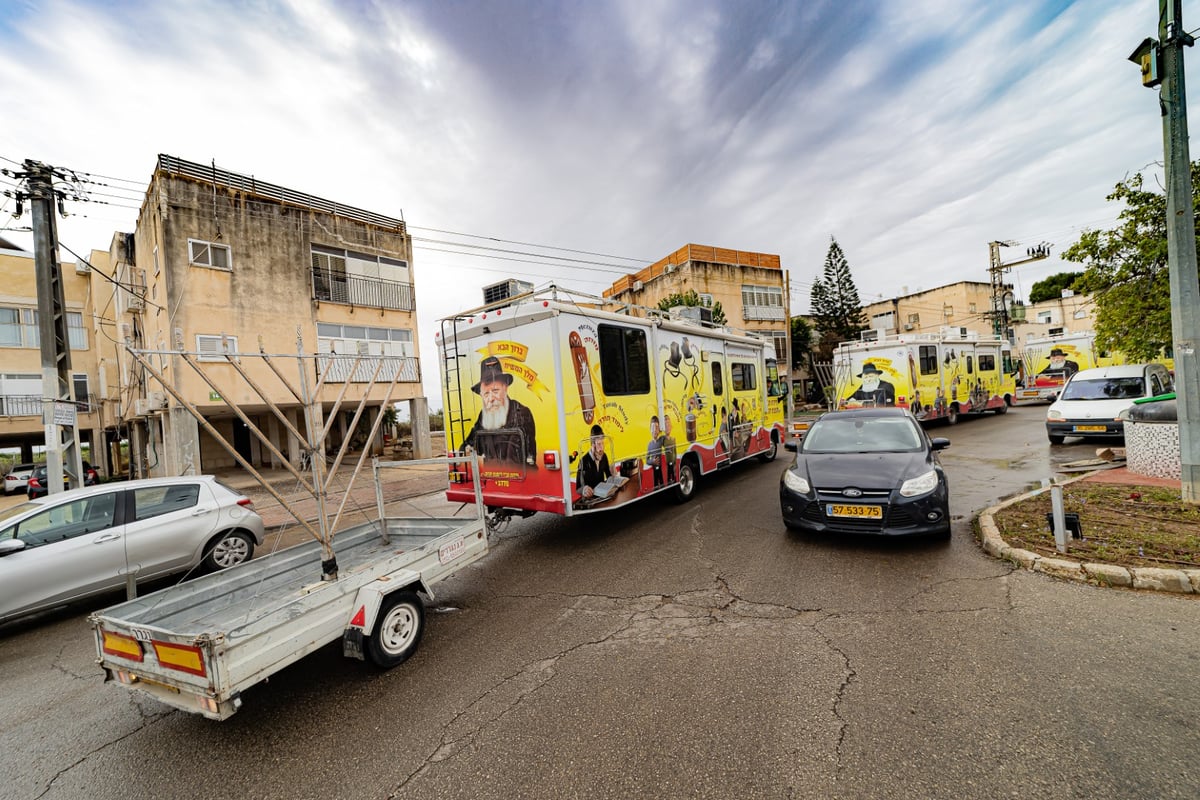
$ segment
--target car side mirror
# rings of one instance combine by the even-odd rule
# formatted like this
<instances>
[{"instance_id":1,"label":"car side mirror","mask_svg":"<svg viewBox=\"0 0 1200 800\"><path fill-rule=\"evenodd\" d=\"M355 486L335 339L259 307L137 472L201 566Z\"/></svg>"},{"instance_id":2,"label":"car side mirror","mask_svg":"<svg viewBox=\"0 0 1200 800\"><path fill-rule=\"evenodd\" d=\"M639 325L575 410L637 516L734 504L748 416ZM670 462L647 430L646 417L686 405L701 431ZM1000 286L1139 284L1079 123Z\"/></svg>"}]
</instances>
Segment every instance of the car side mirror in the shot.
<instances>
[{"instance_id":1,"label":"car side mirror","mask_svg":"<svg viewBox=\"0 0 1200 800\"><path fill-rule=\"evenodd\" d=\"M951 444L949 439L942 437L938 437L931 439L931 450L938 451L948 448Z\"/></svg>"},{"instance_id":2,"label":"car side mirror","mask_svg":"<svg viewBox=\"0 0 1200 800\"><path fill-rule=\"evenodd\" d=\"M0 541L0 557L1 557L26 549L26 543L20 539L13 538Z\"/></svg>"}]
</instances>

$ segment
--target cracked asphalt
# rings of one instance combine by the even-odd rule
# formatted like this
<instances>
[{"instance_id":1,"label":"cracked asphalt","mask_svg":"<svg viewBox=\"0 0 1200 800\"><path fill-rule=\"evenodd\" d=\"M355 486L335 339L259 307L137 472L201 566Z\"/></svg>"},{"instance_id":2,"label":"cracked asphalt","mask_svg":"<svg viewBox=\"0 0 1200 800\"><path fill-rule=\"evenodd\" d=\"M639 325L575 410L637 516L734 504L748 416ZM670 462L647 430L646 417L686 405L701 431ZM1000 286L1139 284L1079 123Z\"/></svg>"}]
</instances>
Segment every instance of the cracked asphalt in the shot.
<instances>
[{"instance_id":1,"label":"cracked asphalt","mask_svg":"<svg viewBox=\"0 0 1200 800\"><path fill-rule=\"evenodd\" d=\"M1195 740L1200 614L1197 598L1098 589L1015 569L982 553L971 531L972 514L1049 476L1057 463L1091 456L1088 444L1054 449L1053 462L1041 428L1044 406L930 430L954 442L942 457L951 479L954 531L951 543L815 538L786 533L778 517L777 481L786 461L746 465L702 484L696 500L682 507L652 499L627 510L575 520L546 517L518 520L494 538L492 554L437 587L421 649L408 663L385 673L343 658L337 646L319 651L245 694L243 710L223 724L205 721L101 682L85 615L113 598L0 630L0 769L2 798L188 798L215 794L231 798L745 798L1200 797Z\"/></svg>"}]
</instances>

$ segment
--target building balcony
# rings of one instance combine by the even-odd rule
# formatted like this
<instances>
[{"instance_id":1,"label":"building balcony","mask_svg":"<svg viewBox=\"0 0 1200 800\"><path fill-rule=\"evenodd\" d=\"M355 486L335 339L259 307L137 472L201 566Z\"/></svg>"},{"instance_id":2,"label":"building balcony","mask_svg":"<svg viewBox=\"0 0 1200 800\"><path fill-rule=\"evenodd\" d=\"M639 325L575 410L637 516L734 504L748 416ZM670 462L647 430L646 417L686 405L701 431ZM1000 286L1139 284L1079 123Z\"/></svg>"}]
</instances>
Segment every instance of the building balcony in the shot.
<instances>
[{"instance_id":1,"label":"building balcony","mask_svg":"<svg viewBox=\"0 0 1200 800\"><path fill-rule=\"evenodd\" d=\"M42 417L46 402L41 395L0 395L0 417ZM75 401L78 414L88 414L97 410L94 395L85 400Z\"/></svg>"},{"instance_id":2,"label":"building balcony","mask_svg":"<svg viewBox=\"0 0 1200 800\"><path fill-rule=\"evenodd\" d=\"M748 321L784 321L785 315L783 307L779 306L743 306L743 320Z\"/></svg>"},{"instance_id":3,"label":"building balcony","mask_svg":"<svg viewBox=\"0 0 1200 800\"><path fill-rule=\"evenodd\" d=\"M335 383L366 383L371 381L376 365L381 357L365 355L361 357L341 354L320 354L317 366L320 374L325 375L328 382ZM420 383L421 379L418 359L414 357L390 356L382 356L382 365L375 379L377 384L388 385L395 377L396 383Z\"/></svg>"},{"instance_id":4,"label":"building balcony","mask_svg":"<svg viewBox=\"0 0 1200 800\"><path fill-rule=\"evenodd\" d=\"M330 302L354 306L403 311L415 311L414 288L412 284L354 275L323 268L312 268L312 282L313 298L322 302Z\"/></svg>"}]
</instances>

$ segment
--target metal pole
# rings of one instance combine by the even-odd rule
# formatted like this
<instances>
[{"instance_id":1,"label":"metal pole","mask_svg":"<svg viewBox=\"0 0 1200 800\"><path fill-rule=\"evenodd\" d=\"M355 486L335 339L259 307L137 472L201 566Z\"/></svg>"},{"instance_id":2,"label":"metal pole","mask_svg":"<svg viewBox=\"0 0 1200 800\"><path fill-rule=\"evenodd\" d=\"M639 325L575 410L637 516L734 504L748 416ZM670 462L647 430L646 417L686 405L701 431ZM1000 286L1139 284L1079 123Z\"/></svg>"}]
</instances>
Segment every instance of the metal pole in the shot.
<instances>
[{"instance_id":1,"label":"metal pole","mask_svg":"<svg viewBox=\"0 0 1200 800\"><path fill-rule=\"evenodd\" d=\"M1058 552L1063 554L1067 553L1067 545L1068 535L1066 529L1063 495L1062 487L1056 483L1051 488L1052 515L1055 543Z\"/></svg>"},{"instance_id":2,"label":"metal pole","mask_svg":"<svg viewBox=\"0 0 1200 800\"><path fill-rule=\"evenodd\" d=\"M1188 139L1186 99L1182 47L1193 42L1182 26L1182 0L1160 0L1160 35L1163 51L1163 77L1161 100L1167 184L1167 218L1168 258L1180 446L1182 500L1200 504L1200 378L1196 350L1200 340L1200 281L1197 274L1196 237Z\"/></svg>"}]
</instances>

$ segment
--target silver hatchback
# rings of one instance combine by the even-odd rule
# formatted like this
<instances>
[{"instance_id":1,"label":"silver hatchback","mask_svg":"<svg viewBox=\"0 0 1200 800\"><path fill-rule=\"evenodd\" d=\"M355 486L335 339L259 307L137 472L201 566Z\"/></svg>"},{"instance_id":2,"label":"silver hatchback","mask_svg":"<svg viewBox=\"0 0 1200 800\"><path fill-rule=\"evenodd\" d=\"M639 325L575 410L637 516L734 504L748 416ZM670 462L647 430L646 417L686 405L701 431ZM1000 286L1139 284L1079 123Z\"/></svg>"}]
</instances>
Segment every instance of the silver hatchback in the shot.
<instances>
[{"instance_id":1,"label":"silver hatchback","mask_svg":"<svg viewBox=\"0 0 1200 800\"><path fill-rule=\"evenodd\" d=\"M213 476L189 476L104 484L49 495L0 512L0 622L125 586L130 573L140 582L201 568L218 571L245 562L263 542L264 524L246 497L218 482Z\"/></svg>"}]
</instances>

